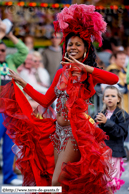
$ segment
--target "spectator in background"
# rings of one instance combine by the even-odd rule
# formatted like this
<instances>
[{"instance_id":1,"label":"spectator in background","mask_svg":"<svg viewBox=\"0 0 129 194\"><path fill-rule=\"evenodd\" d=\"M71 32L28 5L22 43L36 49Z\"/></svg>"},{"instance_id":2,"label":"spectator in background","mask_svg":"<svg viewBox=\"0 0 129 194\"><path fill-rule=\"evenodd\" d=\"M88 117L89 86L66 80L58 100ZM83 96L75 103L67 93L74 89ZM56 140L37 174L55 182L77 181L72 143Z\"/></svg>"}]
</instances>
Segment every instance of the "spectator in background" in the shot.
<instances>
[{"instance_id":1,"label":"spectator in background","mask_svg":"<svg viewBox=\"0 0 129 194\"><path fill-rule=\"evenodd\" d=\"M107 67L107 71L111 71L111 70L115 69L119 70L119 72L118 76L120 81L119 83L122 87L123 86L126 84L126 77L125 79L127 70L124 66L126 58L126 55L124 51L117 51L114 55L115 58L114 63ZM122 75L124 74L125 76Z\"/></svg>"},{"instance_id":2,"label":"spectator in background","mask_svg":"<svg viewBox=\"0 0 129 194\"><path fill-rule=\"evenodd\" d=\"M116 63L110 65L107 67L107 71L113 72L114 74L114 71L118 71L118 75L119 79L118 85L121 90L121 91L123 94L123 107L127 113L128 111L129 113L128 108L128 89L127 85L126 78L127 69L124 67L126 58L126 53L123 51L118 51L114 54L115 60L114 62Z\"/></svg>"},{"instance_id":3,"label":"spectator in background","mask_svg":"<svg viewBox=\"0 0 129 194\"><path fill-rule=\"evenodd\" d=\"M98 57L102 60L100 61L103 61L107 68L108 65L109 67L109 59L112 53L110 41L108 39L104 39L103 42L103 43L102 47L103 51L97 53Z\"/></svg>"},{"instance_id":4,"label":"spectator in background","mask_svg":"<svg viewBox=\"0 0 129 194\"><path fill-rule=\"evenodd\" d=\"M111 54L110 58L109 59L109 63L110 65L115 63L115 58L114 54Z\"/></svg>"},{"instance_id":5,"label":"spectator in background","mask_svg":"<svg viewBox=\"0 0 129 194\"><path fill-rule=\"evenodd\" d=\"M35 75L35 68L34 70L35 66L35 59L33 54L28 54L28 55L24 63L24 67L22 71L21 70L20 75L25 81L26 79L26 82L33 86L37 91L43 94L45 94L48 88L45 87L40 85L37 81Z\"/></svg>"},{"instance_id":6,"label":"spectator in background","mask_svg":"<svg viewBox=\"0 0 129 194\"><path fill-rule=\"evenodd\" d=\"M108 70L112 73L113 73L117 75L119 78L119 74L120 70L118 69L116 69L115 60L115 54L111 54L111 55L109 59L109 64L110 64L108 68L106 69ZM109 86L106 84L100 84L101 90L102 91L107 87L105 86ZM118 82L117 84L113 85L120 90L121 92L125 91L120 87L119 88ZM101 66L97 63L99 68L101 68Z\"/></svg>"},{"instance_id":7,"label":"spectator in background","mask_svg":"<svg viewBox=\"0 0 129 194\"><path fill-rule=\"evenodd\" d=\"M126 59L125 66L126 68L129 64L129 42L125 47Z\"/></svg>"},{"instance_id":8,"label":"spectator in background","mask_svg":"<svg viewBox=\"0 0 129 194\"><path fill-rule=\"evenodd\" d=\"M127 45L125 49L126 51L127 56L126 57L126 62L127 68L126 81L128 85L129 83L129 45Z\"/></svg>"},{"instance_id":9,"label":"spectator in background","mask_svg":"<svg viewBox=\"0 0 129 194\"><path fill-rule=\"evenodd\" d=\"M111 45L112 52L115 53L118 51L124 51L124 47L122 45L121 41L119 37L111 37L110 41Z\"/></svg>"},{"instance_id":10,"label":"spectator in background","mask_svg":"<svg viewBox=\"0 0 129 194\"><path fill-rule=\"evenodd\" d=\"M17 52L13 54L9 55L6 55L6 45L0 39L0 81L0 85L4 86L5 85L11 80L9 76L8 77L9 71L9 69L16 71L16 68L24 62L28 53L28 49L27 48L23 43L23 42L16 37L14 36L12 32L10 32L7 37L11 40L17 49ZM0 116L0 139L3 138L3 143L2 147L3 153L2 152L3 162L3 183L6 184L10 184L15 186L22 185L22 180L19 180L13 170L14 154L11 149L14 144L10 138L6 133L7 129L4 127L3 122L4 121L1 113ZM4 24L0 21L0 38L1 39L5 36L6 28Z\"/></svg>"},{"instance_id":11,"label":"spectator in background","mask_svg":"<svg viewBox=\"0 0 129 194\"><path fill-rule=\"evenodd\" d=\"M115 58L116 54L112 54L110 57L109 62L110 64L108 68L107 67L108 72L109 70L110 72L116 74L119 78L119 75L120 69L116 67L115 62ZM115 87L119 89L121 93L124 93L125 90L124 87L119 86L118 82L117 84L114 85ZM107 86L109 85L105 84L101 84L100 83L102 92L106 87Z\"/></svg>"},{"instance_id":12,"label":"spectator in background","mask_svg":"<svg viewBox=\"0 0 129 194\"><path fill-rule=\"evenodd\" d=\"M97 111L99 111L101 104L100 99L102 95L102 90L101 85L103 84L97 83L95 87L95 89L96 93L93 95L97 96L95 98ZM102 62L98 56L97 57L96 61L97 63L97 67L99 67L101 69L105 70L106 67L103 61Z\"/></svg>"},{"instance_id":13,"label":"spectator in background","mask_svg":"<svg viewBox=\"0 0 129 194\"><path fill-rule=\"evenodd\" d=\"M35 69L35 76L37 81L41 86L48 87L50 86L50 76L48 72L44 67L42 60L42 56L41 56L40 52L35 51L33 52L34 60L34 66L33 66Z\"/></svg>"},{"instance_id":14,"label":"spectator in background","mask_svg":"<svg viewBox=\"0 0 129 194\"><path fill-rule=\"evenodd\" d=\"M121 108L122 96L118 89L116 87L112 86L107 86L104 91L103 94L103 101L104 105L102 111L96 115L96 119L95 119L99 126L109 137L109 139L105 141L106 145L110 147L112 150L112 155L111 160L113 164L115 172L112 176L113 180L109 183L108 184L110 188L111 188L113 193L117 192L124 183L124 180L121 179L122 172L124 171L123 164L123 158L127 157L126 156L126 153L124 147L124 142L128 134L129 118L129 116L126 111L125 111Z\"/></svg>"},{"instance_id":15,"label":"spectator in background","mask_svg":"<svg viewBox=\"0 0 129 194\"><path fill-rule=\"evenodd\" d=\"M34 51L34 37L31 35L27 35L23 37L23 41L27 47L29 51L29 53L33 53ZM18 73L20 73L24 68L24 64L21 64L17 69Z\"/></svg>"},{"instance_id":16,"label":"spectator in background","mask_svg":"<svg viewBox=\"0 0 129 194\"><path fill-rule=\"evenodd\" d=\"M23 39L23 41L28 48L29 49L29 53L30 53L34 52L34 37L30 35L26 35Z\"/></svg>"},{"instance_id":17,"label":"spectator in background","mask_svg":"<svg viewBox=\"0 0 129 194\"><path fill-rule=\"evenodd\" d=\"M56 33L56 36L54 32L52 32L51 35L51 41L52 45L47 48L43 51L43 63L45 67L50 75L51 83L59 66L62 58L62 49L59 45L60 43L62 38L62 34L60 33Z\"/></svg>"},{"instance_id":18,"label":"spectator in background","mask_svg":"<svg viewBox=\"0 0 129 194\"><path fill-rule=\"evenodd\" d=\"M101 68L101 69L105 70L106 67L104 62L98 58L97 59L97 67Z\"/></svg>"},{"instance_id":19,"label":"spectator in background","mask_svg":"<svg viewBox=\"0 0 129 194\"><path fill-rule=\"evenodd\" d=\"M37 81L35 73L36 73L36 69L35 68L37 64L36 58L35 58L33 54L29 53L23 65L23 69L20 71L20 75L25 81L26 79L26 82L33 86L37 91L43 94L45 94L48 88L45 86L43 86ZM35 109L38 105L38 103L36 102L27 95L26 96L33 109Z\"/></svg>"}]
</instances>

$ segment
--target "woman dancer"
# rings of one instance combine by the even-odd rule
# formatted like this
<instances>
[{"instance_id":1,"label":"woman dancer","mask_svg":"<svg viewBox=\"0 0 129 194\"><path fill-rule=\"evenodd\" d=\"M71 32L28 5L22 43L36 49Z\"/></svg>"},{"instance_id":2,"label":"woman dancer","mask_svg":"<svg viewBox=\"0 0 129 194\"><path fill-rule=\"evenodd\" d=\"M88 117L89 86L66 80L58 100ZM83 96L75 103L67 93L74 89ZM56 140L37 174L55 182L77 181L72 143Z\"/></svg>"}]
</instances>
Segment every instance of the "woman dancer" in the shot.
<instances>
[{"instance_id":1,"label":"woman dancer","mask_svg":"<svg viewBox=\"0 0 129 194\"><path fill-rule=\"evenodd\" d=\"M0 112L3 112L5 116L5 121L4 123L8 129L8 134L13 138L14 142L20 149L17 154L18 156L18 164L24 176L24 185L51 185L55 186L62 185L64 193L84 193L91 194L96 193L103 194L110 193L106 183L111 181L113 170L110 160L112 152L110 148L105 145L104 141L107 137L103 131L99 128L97 126L92 118L88 114L89 99L95 92L94 88L95 84L100 83L114 84L118 82L118 77L111 73L96 68L95 55L94 48L92 44L92 40L93 38L99 42L100 46L102 42L101 37L101 33L105 31L106 25L101 15L94 10L95 6L79 5L73 5L69 8L65 8L62 12L58 14L58 20L54 23L55 27L55 31L62 30L64 43L63 50L63 60L62 62L63 68L57 71L52 84L44 96L35 90L14 72L10 70L11 76L13 79L13 85L11 82L6 88L2 88L1 97L1 105ZM48 118L48 111L42 110L43 114L39 115L41 119L35 117L29 104L22 93L15 84L14 80L24 88L24 91L46 109L50 106L53 101L57 98L57 115L56 119ZM9 92L7 92L7 88L10 88ZM11 126L15 126L13 131ZM11 106L7 104L11 102ZM41 106L39 110L41 113ZM7 123L10 123L9 127Z\"/></svg>"}]
</instances>

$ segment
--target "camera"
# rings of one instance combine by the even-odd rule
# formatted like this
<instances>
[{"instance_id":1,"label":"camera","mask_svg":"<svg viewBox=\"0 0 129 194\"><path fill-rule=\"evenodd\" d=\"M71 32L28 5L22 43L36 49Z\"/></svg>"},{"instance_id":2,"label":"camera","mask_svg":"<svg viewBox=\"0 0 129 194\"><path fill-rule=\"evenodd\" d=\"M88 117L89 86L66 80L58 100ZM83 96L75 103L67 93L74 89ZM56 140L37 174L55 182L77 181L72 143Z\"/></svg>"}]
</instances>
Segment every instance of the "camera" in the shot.
<instances>
[{"instance_id":1,"label":"camera","mask_svg":"<svg viewBox=\"0 0 129 194\"><path fill-rule=\"evenodd\" d=\"M7 18L1 21L6 25L6 34L7 34L12 30L13 26L12 22L8 19Z\"/></svg>"}]
</instances>

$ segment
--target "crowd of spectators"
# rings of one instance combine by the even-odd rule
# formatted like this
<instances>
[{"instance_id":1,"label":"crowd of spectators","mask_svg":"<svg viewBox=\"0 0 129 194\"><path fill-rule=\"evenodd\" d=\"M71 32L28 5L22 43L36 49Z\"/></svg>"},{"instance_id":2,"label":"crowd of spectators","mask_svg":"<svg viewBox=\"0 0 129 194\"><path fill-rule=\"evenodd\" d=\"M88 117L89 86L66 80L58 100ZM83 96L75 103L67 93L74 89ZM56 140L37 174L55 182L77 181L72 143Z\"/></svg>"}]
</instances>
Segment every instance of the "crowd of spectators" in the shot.
<instances>
[{"instance_id":1,"label":"crowd of spectators","mask_svg":"<svg viewBox=\"0 0 129 194\"><path fill-rule=\"evenodd\" d=\"M129 88L128 83L129 85L129 82L127 82L129 74L127 70L129 65L129 57L128 53L129 47L128 45L123 45L119 37L114 36L109 39L104 39L103 42L102 50L101 52L97 52L98 61L98 65L99 67L111 72L117 74L119 78L119 82L116 85L117 88L122 92L123 96L123 108L129 113L128 94ZM100 88L102 92L106 86L107 85L101 84L99 90Z\"/></svg>"}]
</instances>

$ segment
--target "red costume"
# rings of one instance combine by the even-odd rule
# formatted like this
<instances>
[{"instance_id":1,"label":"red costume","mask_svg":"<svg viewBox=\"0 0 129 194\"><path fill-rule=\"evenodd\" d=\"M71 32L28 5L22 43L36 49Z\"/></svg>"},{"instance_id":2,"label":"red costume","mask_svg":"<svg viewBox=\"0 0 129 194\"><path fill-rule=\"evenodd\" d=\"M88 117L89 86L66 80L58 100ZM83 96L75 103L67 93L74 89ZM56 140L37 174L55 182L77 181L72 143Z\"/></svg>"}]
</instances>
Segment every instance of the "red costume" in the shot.
<instances>
[{"instance_id":1,"label":"red costume","mask_svg":"<svg viewBox=\"0 0 129 194\"><path fill-rule=\"evenodd\" d=\"M66 88L69 98L66 104L69 111L69 117L73 134L77 142L79 150L81 154L81 158L78 162L63 164L61 174L65 173L65 178L63 181L59 176L59 180L63 186L65 192L76 194L77 193L86 193L92 194L97 192L99 194L107 192L107 180L111 181L112 170L112 166L110 163L111 149L104 144L104 139L107 138L105 134L101 129L97 127L93 120L86 114L88 109L88 99L95 93L94 86L97 83L115 84L118 80L117 76L109 72L95 68L92 74L89 74L90 80L89 90L86 89L84 83L78 82L77 77L72 77L70 73L71 69L67 70L69 76L64 78L65 67L62 69L58 70L51 86L45 95L41 94L35 90L28 83L24 89L24 91L34 99L39 102L42 106L46 108L55 100L56 96L54 90L56 84L59 88L59 78L61 74L61 80L63 79L67 86ZM1 88L0 101L1 102L0 111L4 113L5 117L4 124L7 127L9 136L13 139L15 144L20 148L15 150L18 156L17 163L24 177L24 185L33 186L31 185L42 186L51 185L51 180L54 169L54 158L53 151L54 149L51 141L49 135L54 133L55 129L55 119L48 118L44 119L39 119L32 115L32 109L24 95L16 85L14 81ZM88 76L85 72L83 79L84 79Z\"/></svg>"}]
</instances>

